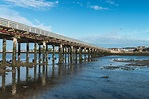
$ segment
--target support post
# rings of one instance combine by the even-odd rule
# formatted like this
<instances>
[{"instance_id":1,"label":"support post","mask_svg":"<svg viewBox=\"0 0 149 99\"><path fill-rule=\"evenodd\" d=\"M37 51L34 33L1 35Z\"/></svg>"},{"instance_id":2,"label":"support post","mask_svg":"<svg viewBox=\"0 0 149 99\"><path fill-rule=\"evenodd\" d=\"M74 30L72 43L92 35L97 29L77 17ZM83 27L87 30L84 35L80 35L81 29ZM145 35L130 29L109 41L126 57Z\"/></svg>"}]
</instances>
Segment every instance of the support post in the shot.
<instances>
[{"instance_id":1,"label":"support post","mask_svg":"<svg viewBox=\"0 0 149 99\"><path fill-rule=\"evenodd\" d=\"M26 61L28 64L29 60L29 43L26 43L26 52L27 50L26 55Z\"/></svg>"},{"instance_id":2,"label":"support post","mask_svg":"<svg viewBox=\"0 0 149 99\"><path fill-rule=\"evenodd\" d=\"M37 43L34 43L34 62L36 65L37 59ZM34 82L36 79L36 71L37 67L38 66L34 65Z\"/></svg>"},{"instance_id":3,"label":"support post","mask_svg":"<svg viewBox=\"0 0 149 99\"><path fill-rule=\"evenodd\" d=\"M84 48L84 60L86 63L86 48Z\"/></svg>"},{"instance_id":4,"label":"support post","mask_svg":"<svg viewBox=\"0 0 149 99\"><path fill-rule=\"evenodd\" d=\"M40 67L41 59L41 45L39 45L39 60L38 58L39 65L39 70L38 68L39 71L39 75L40 73L41 65Z\"/></svg>"},{"instance_id":5,"label":"support post","mask_svg":"<svg viewBox=\"0 0 149 99\"><path fill-rule=\"evenodd\" d=\"M46 42L43 42L43 48L42 52L43 58L43 62L42 63L46 62L45 61L45 58L46 54L45 56L46 48Z\"/></svg>"},{"instance_id":6,"label":"support post","mask_svg":"<svg viewBox=\"0 0 149 99\"><path fill-rule=\"evenodd\" d=\"M3 52L2 59L2 63L5 64L6 62L6 38L4 38L3 41Z\"/></svg>"},{"instance_id":7,"label":"support post","mask_svg":"<svg viewBox=\"0 0 149 99\"><path fill-rule=\"evenodd\" d=\"M21 49L21 45L22 44L18 43L18 62L20 62L20 57Z\"/></svg>"},{"instance_id":8,"label":"support post","mask_svg":"<svg viewBox=\"0 0 149 99\"><path fill-rule=\"evenodd\" d=\"M55 60L55 45L53 43L52 48L53 48L52 57L52 61L54 64Z\"/></svg>"},{"instance_id":9,"label":"support post","mask_svg":"<svg viewBox=\"0 0 149 99\"><path fill-rule=\"evenodd\" d=\"M5 77L6 77L4 72L2 75L2 90L5 91Z\"/></svg>"},{"instance_id":10,"label":"support post","mask_svg":"<svg viewBox=\"0 0 149 99\"><path fill-rule=\"evenodd\" d=\"M57 63L62 64L63 62L63 48L62 44L60 44L59 49L59 62Z\"/></svg>"},{"instance_id":11,"label":"support post","mask_svg":"<svg viewBox=\"0 0 149 99\"><path fill-rule=\"evenodd\" d=\"M29 61L29 43L26 43L26 52L27 50L26 55L26 62L28 65ZM29 67L27 65L26 67L26 81L28 81L29 71Z\"/></svg>"},{"instance_id":12,"label":"support post","mask_svg":"<svg viewBox=\"0 0 149 99\"><path fill-rule=\"evenodd\" d=\"M90 48L88 48L88 61L90 61Z\"/></svg>"},{"instance_id":13,"label":"support post","mask_svg":"<svg viewBox=\"0 0 149 99\"><path fill-rule=\"evenodd\" d=\"M17 40L14 36L13 38L13 49L12 62L12 93L13 95L16 94L16 72L15 68L16 60L16 48Z\"/></svg>"},{"instance_id":14,"label":"support post","mask_svg":"<svg viewBox=\"0 0 149 99\"><path fill-rule=\"evenodd\" d=\"M67 53L68 57L67 55L68 59L68 65L70 62L70 58L71 54L70 56L71 50L70 52L70 47L68 47L67 49Z\"/></svg>"},{"instance_id":15,"label":"support post","mask_svg":"<svg viewBox=\"0 0 149 99\"><path fill-rule=\"evenodd\" d=\"M76 58L75 56L76 59L76 65L78 60L77 51L78 49L76 47L75 52L76 56L75 54Z\"/></svg>"},{"instance_id":16,"label":"support post","mask_svg":"<svg viewBox=\"0 0 149 99\"><path fill-rule=\"evenodd\" d=\"M12 62L13 68L15 66L16 62L16 48L17 40L14 36L13 38L13 49L12 58Z\"/></svg>"},{"instance_id":17,"label":"support post","mask_svg":"<svg viewBox=\"0 0 149 99\"><path fill-rule=\"evenodd\" d=\"M79 63L82 63L82 49L83 48L79 47Z\"/></svg>"},{"instance_id":18,"label":"support post","mask_svg":"<svg viewBox=\"0 0 149 99\"><path fill-rule=\"evenodd\" d=\"M38 62L37 61L37 43L34 43L34 63Z\"/></svg>"},{"instance_id":19,"label":"support post","mask_svg":"<svg viewBox=\"0 0 149 99\"><path fill-rule=\"evenodd\" d=\"M49 50L48 49L48 45L46 43L46 64L48 64L48 54Z\"/></svg>"},{"instance_id":20,"label":"support post","mask_svg":"<svg viewBox=\"0 0 149 99\"><path fill-rule=\"evenodd\" d=\"M73 46L71 46L70 49L70 62L72 65L73 55Z\"/></svg>"},{"instance_id":21,"label":"support post","mask_svg":"<svg viewBox=\"0 0 149 99\"><path fill-rule=\"evenodd\" d=\"M67 47L65 45L64 49L65 61L65 65L67 63L67 59L66 61L67 57Z\"/></svg>"},{"instance_id":22,"label":"support post","mask_svg":"<svg viewBox=\"0 0 149 99\"><path fill-rule=\"evenodd\" d=\"M21 47L21 43L18 43L18 64L17 68L18 76L18 84L20 81L20 65L19 67L20 63L20 59Z\"/></svg>"}]
</instances>

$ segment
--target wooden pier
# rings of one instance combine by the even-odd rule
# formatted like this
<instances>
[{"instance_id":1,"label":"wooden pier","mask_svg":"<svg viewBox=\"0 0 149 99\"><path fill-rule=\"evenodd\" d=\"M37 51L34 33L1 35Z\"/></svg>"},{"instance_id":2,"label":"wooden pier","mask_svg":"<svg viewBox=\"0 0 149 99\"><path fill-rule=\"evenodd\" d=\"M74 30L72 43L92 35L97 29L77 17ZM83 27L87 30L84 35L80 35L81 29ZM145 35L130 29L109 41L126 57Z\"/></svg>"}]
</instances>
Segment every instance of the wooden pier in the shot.
<instances>
[{"instance_id":1,"label":"wooden pier","mask_svg":"<svg viewBox=\"0 0 149 99\"><path fill-rule=\"evenodd\" d=\"M19 74L20 76L20 66L26 66L26 80L28 80L29 68L30 67L34 66L34 71L35 75L34 78L36 78L37 69L36 66L39 65L39 69L37 70L41 71L40 70L41 65L47 65L49 60L48 53L49 55L48 46L51 45L52 47L52 55L51 60L54 64L55 62L55 49L57 46L58 50L59 58L58 64L63 64L67 62L71 64L77 63L79 62L80 63L89 61L93 58L101 56L110 52L107 49L95 46L78 40L54 33L44 30L34 27L29 26L16 22L2 18L0 18L0 37L3 41L2 48L3 52L2 53L2 61L0 65L0 73L3 74L2 77L2 89L5 90L5 73L8 72L6 66L12 67L12 70L8 70L12 72L12 94L16 94L16 71L18 76ZM6 57L6 44L7 40L12 40L13 44L12 59L10 63L7 62ZM22 43L26 43L26 62L22 62L20 57L21 51L21 45ZM29 62L29 51L30 47L29 45L30 43L34 43L34 58L32 62ZM41 66L43 67L42 69L44 73L45 67L46 66ZM44 85L44 77L42 81L43 85ZM19 75L17 79L20 79ZM16 54L17 56L19 58L16 58ZM37 48L38 46L38 50L37 52Z\"/></svg>"}]
</instances>

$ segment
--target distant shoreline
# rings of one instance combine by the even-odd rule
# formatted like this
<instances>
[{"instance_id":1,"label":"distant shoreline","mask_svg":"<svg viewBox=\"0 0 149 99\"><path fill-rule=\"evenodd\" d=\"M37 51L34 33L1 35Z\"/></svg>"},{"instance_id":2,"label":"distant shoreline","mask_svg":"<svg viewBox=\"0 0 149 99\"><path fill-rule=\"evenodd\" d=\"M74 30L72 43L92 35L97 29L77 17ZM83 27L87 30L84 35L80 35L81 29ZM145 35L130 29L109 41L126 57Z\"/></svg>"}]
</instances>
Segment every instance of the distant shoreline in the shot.
<instances>
[{"instance_id":1,"label":"distant shoreline","mask_svg":"<svg viewBox=\"0 0 149 99\"><path fill-rule=\"evenodd\" d=\"M111 53L111 55L116 55L129 56L149 56L149 53Z\"/></svg>"}]
</instances>

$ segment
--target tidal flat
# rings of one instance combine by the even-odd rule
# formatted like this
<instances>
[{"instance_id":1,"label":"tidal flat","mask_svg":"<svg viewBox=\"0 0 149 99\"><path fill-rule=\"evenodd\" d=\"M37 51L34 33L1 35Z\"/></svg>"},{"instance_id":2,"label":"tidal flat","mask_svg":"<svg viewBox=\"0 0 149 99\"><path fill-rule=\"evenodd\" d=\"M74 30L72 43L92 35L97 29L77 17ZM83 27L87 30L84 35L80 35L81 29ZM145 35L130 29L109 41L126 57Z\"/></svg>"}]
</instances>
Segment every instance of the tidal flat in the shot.
<instances>
[{"instance_id":1,"label":"tidal flat","mask_svg":"<svg viewBox=\"0 0 149 99\"><path fill-rule=\"evenodd\" d=\"M131 63L128 61L122 62L118 61L114 61L114 59L118 59L131 60L131 59L138 60L148 60L149 58L149 57L145 56L103 56L105 57L101 57L94 59L90 62L85 62L81 64L77 64L69 65L70 64L56 65L55 63L54 67L51 65L46 66L47 70L48 71L42 72L42 71L37 73L36 78L35 80L34 77L35 77L32 72L33 68L30 69L29 77L27 81L26 80L23 71L21 74L21 78L20 82L17 82L17 87L16 89L17 91L15 95L11 95L11 84L9 79L7 79L6 91L4 93L1 89L0 94L0 98L3 99L148 99L149 97L149 85L149 78L148 80L149 74L149 69L148 64L143 64L147 66L128 66L131 67L135 67L134 69L130 70L124 69L120 69L126 66ZM106 66L110 67L114 66L117 68L111 69L107 69ZM12 76L8 72L8 74L6 77ZM22 72L25 68L26 67L22 67ZM0 76L1 80L2 76Z\"/></svg>"}]
</instances>

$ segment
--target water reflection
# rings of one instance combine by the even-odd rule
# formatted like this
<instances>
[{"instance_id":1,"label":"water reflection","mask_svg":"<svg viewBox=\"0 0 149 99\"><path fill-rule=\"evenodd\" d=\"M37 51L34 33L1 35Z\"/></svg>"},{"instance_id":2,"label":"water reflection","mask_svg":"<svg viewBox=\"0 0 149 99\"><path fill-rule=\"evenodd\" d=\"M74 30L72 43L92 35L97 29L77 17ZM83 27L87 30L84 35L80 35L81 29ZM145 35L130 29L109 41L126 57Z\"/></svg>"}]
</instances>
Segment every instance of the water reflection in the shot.
<instances>
[{"instance_id":1,"label":"water reflection","mask_svg":"<svg viewBox=\"0 0 149 99\"><path fill-rule=\"evenodd\" d=\"M12 67L12 84L10 85L6 85L5 82L6 73L2 74L2 84L0 93L3 92L5 92L2 94L10 94L9 97L17 97L21 98L25 93L27 94L25 90L26 90L30 92L31 90L32 94L36 94L36 93L41 92L42 87L49 86L50 84L54 84L55 81L60 80L62 79L63 75L73 74L72 73L74 72L74 68L75 66L71 64L59 64L59 65L54 63L54 60L52 65L44 65L38 64L40 65L34 65L33 68L28 68L28 66L26 66L26 71L25 76L26 74L26 79L24 80L20 77L22 77L22 73L25 70L21 71L23 70L21 68L25 69L25 68L18 66L20 67ZM32 72L28 72L30 71L29 69L33 70ZM36 92L35 90L33 89L36 89ZM10 95L12 94L13 96ZM17 72L16 70L17 68ZM38 73L38 77L37 76ZM17 80L16 78L17 76ZM35 91L35 93L33 92ZM5 98L7 98L6 96ZM37 71L38 69L38 72ZM9 90L6 90L7 89ZM10 92L11 90L11 93Z\"/></svg>"}]
</instances>

